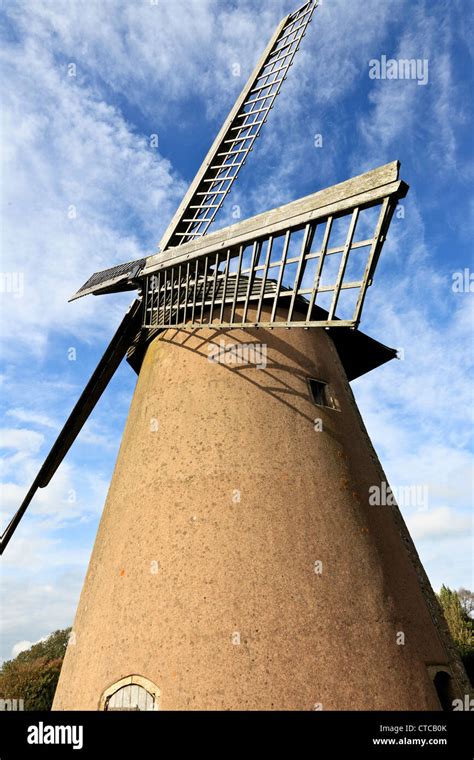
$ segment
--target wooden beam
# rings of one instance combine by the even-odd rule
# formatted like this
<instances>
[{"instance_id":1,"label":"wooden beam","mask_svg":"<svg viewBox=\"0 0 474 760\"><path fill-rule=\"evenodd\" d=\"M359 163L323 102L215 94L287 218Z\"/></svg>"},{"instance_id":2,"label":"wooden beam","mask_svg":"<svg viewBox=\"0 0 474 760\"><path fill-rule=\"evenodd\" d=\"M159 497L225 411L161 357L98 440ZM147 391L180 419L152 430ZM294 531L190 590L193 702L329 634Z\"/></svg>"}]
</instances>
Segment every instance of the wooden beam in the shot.
<instances>
[{"instance_id":1,"label":"wooden beam","mask_svg":"<svg viewBox=\"0 0 474 760\"><path fill-rule=\"evenodd\" d=\"M137 299L132 305L129 311L125 316L62 429L19 508L8 524L0 539L0 554L2 554L38 489L47 486L86 422L130 347L140 328L142 304Z\"/></svg>"},{"instance_id":2,"label":"wooden beam","mask_svg":"<svg viewBox=\"0 0 474 760\"><path fill-rule=\"evenodd\" d=\"M168 250L165 255L148 257L142 276L153 273L172 264L191 259L209 252L214 252L220 248L239 245L253 236L273 235L286 229L290 226L304 225L309 222L328 215L336 216L355 206L362 207L378 201L390 195L395 195L401 198L405 196L409 186L398 179L400 162L396 161L283 206L207 235L201 240L192 241Z\"/></svg>"}]
</instances>

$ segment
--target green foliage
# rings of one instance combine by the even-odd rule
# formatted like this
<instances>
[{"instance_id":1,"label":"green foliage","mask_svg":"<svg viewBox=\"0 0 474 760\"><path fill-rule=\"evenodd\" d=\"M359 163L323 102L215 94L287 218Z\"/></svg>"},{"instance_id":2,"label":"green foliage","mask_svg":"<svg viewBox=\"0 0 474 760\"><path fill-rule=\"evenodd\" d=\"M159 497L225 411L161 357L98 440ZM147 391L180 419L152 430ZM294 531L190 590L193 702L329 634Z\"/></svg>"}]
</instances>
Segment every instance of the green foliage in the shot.
<instances>
[{"instance_id":1,"label":"green foliage","mask_svg":"<svg viewBox=\"0 0 474 760\"><path fill-rule=\"evenodd\" d=\"M23 699L25 710L50 710L52 704L71 628L54 632L46 640L39 642L20 654L14 659L5 662L0 670L0 698L7 699Z\"/></svg>"},{"instance_id":2,"label":"green foliage","mask_svg":"<svg viewBox=\"0 0 474 760\"><path fill-rule=\"evenodd\" d=\"M31 662L43 658L48 662L59 658L63 659L71 630L71 628L59 630L51 634L44 640L33 645L27 650L21 653L17 656L16 660L20 662Z\"/></svg>"},{"instance_id":3,"label":"green foliage","mask_svg":"<svg viewBox=\"0 0 474 760\"><path fill-rule=\"evenodd\" d=\"M461 589L457 592L443 585L438 596L449 628L453 639L471 681L474 682L474 620L470 617L473 607L474 594L466 589Z\"/></svg>"}]
</instances>

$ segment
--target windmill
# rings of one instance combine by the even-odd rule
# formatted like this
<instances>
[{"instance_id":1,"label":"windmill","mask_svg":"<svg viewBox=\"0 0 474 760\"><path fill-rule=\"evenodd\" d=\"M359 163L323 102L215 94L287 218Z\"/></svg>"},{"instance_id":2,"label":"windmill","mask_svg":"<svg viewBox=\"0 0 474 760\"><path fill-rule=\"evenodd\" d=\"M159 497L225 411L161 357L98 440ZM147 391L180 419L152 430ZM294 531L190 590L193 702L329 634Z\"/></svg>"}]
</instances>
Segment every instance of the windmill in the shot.
<instances>
[{"instance_id":1,"label":"windmill","mask_svg":"<svg viewBox=\"0 0 474 760\"><path fill-rule=\"evenodd\" d=\"M364 303L397 204L407 191L397 161L221 230L208 233L272 109L318 4L310 0L281 22L213 144L160 243L159 253L94 274L73 297L139 291L1 541L3 553L36 491L47 486L125 355L138 380L54 702L54 709L426 709L439 709L467 690L464 671L456 655L434 595L396 505L369 505L369 489L387 482L356 407L349 382L394 358L397 353L358 330Z\"/></svg>"}]
</instances>

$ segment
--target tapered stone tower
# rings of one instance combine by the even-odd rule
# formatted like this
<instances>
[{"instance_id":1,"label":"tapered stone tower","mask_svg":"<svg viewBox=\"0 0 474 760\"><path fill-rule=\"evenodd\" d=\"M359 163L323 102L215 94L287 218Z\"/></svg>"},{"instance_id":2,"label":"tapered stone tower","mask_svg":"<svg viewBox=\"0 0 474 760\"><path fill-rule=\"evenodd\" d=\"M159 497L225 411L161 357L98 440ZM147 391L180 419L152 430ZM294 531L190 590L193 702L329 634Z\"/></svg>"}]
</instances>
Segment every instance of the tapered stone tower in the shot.
<instances>
[{"instance_id":1,"label":"tapered stone tower","mask_svg":"<svg viewBox=\"0 0 474 760\"><path fill-rule=\"evenodd\" d=\"M449 686L453 696L464 691L433 596L397 507L369 505L369 488L386 480L359 415L335 342L326 330L233 330L225 335L225 344L239 347L243 358L254 353L259 362L251 365L208 359L221 349L222 336L215 330L166 330L150 344L144 359L80 603L54 703L54 709L98 709L133 676L145 677L155 687L156 705L171 710L341 709L436 710L441 706L432 678L441 671L452 677ZM309 382L312 377L325 381L328 407L315 405ZM370 345L375 361L382 348Z\"/></svg>"},{"instance_id":2,"label":"tapered stone tower","mask_svg":"<svg viewBox=\"0 0 474 760\"><path fill-rule=\"evenodd\" d=\"M400 179L397 161L214 233L207 233L270 113L316 7L316 0L310 0L282 21L218 135L160 243L160 253L94 274L73 297L137 290L138 296L116 333L18 511L0 539L3 552L38 488L46 487L125 355L139 377L54 701L55 710L273 710L449 709L468 692L467 681L439 608L397 507L391 502L371 505L370 492L388 493L386 481L355 404L349 382L394 358L396 353L358 330L367 291L372 282L395 208L409 188Z\"/></svg>"}]
</instances>

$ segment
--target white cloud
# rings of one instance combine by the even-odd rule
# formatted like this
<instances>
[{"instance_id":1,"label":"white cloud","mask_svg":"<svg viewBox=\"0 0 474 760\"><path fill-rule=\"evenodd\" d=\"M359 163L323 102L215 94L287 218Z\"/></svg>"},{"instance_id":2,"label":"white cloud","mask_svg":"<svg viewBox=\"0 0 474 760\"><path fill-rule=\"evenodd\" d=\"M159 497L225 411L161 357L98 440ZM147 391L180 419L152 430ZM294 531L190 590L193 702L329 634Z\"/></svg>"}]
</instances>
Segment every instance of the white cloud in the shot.
<instances>
[{"instance_id":1,"label":"white cloud","mask_svg":"<svg viewBox=\"0 0 474 760\"><path fill-rule=\"evenodd\" d=\"M46 489L39 489L28 511L29 516L37 515L42 517L44 522L47 517L47 528L56 529L64 523L72 523L78 520L95 518L100 511L104 503L107 486L98 472L81 473L67 462L63 462ZM2 509L7 515L12 515L20 505L40 466L41 462L36 459L16 460L16 468L14 475L21 483L5 480L0 486ZM25 519L18 530L19 535L27 521Z\"/></svg>"},{"instance_id":2,"label":"white cloud","mask_svg":"<svg viewBox=\"0 0 474 760\"><path fill-rule=\"evenodd\" d=\"M11 652L11 657L12 659L16 658L19 653L26 651L33 645L33 642L26 640L22 640L24 641L20 641L13 645Z\"/></svg>"},{"instance_id":3,"label":"white cloud","mask_svg":"<svg viewBox=\"0 0 474 760\"><path fill-rule=\"evenodd\" d=\"M469 536L472 530L472 519L467 515L461 515L454 510L447 507L441 507L428 512L419 512L410 516L407 522L412 536L415 540L436 537Z\"/></svg>"},{"instance_id":4,"label":"white cloud","mask_svg":"<svg viewBox=\"0 0 474 760\"><path fill-rule=\"evenodd\" d=\"M466 120L465 99L467 95L464 84L455 80L452 68L452 47L457 23L455 14L444 14L441 22L438 14L430 13L428 6L424 3L410 10L410 24L399 39L397 47L388 47L386 42L373 50L372 58L379 59L381 55L398 60L405 59L427 62L428 72L428 83L424 86L419 86L416 80L372 80L369 98L372 107L358 119L358 128L361 138L361 146L370 162L376 158L382 163L386 158L389 150L403 142L405 151L410 152L414 163L418 163L420 149L424 158L431 158L431 173L446 177L458 168L458 148L455 129ZM452 120L456 113L456 126Z\"/></svg>"},{"instance_id":5,"label":"white cloud","mask_svg":"<svg viewBox=\"0 0 474 760\"><path fill-rule=\"evenodd\" d=\"M57 429L58 426L56 422L46 415L37 413L23 408L13 408L6 411L6 416L12 417L20 422L24 422L42 427Z\"/></svg>"},{"instance_id":6,"label":"white cloud","mask_svg":"<svg viewBox=\"0 0 474 760\"><path fill-rule=\"evenodd\" d=\"M170 163L148 147L145 137L137 135L126 122L118 109L102 100L81 74L68 78L66 64L53 55L45 37L33 35L36 15L43 6L28 7L25 17L31 25L23 42L4 49L2 56L3 80L3 139L8 148L1 159L4 189L2 199L4 224L2 235L4 271L21 272L24 280L24 297L18 298L13 294L2 295L4 355L16 358L21 343L30 354L44 355L51 330L97 341L101 330L117 322L125 299L114 299L106 309L102 300L67 304L67 299L94 271L153 251L157 229L164 227L185 187L172 173ZM15 334L14 344L8 338Z\"/></svg>"},{"instance_id":7,"label":"white cloud","mask_svg":"<svg viewBox=\"0 0 474 760\"><path fill-rule=\"evenodd\" d=\"M47 637L43 637L34 642L25 640L20 641L13 645L11 652L11 658L13 659L17 657L21 653L30 649L33 645L46 640Z\"/></svg>"},{"instance_id":8,"label":"white cloud","mask_svg":"<svg viewBox=\"0 0 474 760\"><path fill-rule=\"evenodd\" d=\"M0 430L0 449L12 449L26 453L31 454L37 453L40 449L44 440L44 436L36 431L18 428L4 428Z\"/></svg>"},{"instance_id":9,"label":"white cloud","mask_svg":"<svg viewBox=\"0 0 474 760\"><path fill-rule=\"evenodd\" d=\"M13 648L17 642L26 642L22 635L27 629L33 643L45 638L54 631L71 625L84 575L84 569L69 569L48 577L46 581L26 582L31 572L26 566L23 573L18 573L3 583L2 604L2 641L4 649L4 657L13 656Z\"/></svg>"}]
</instances>

